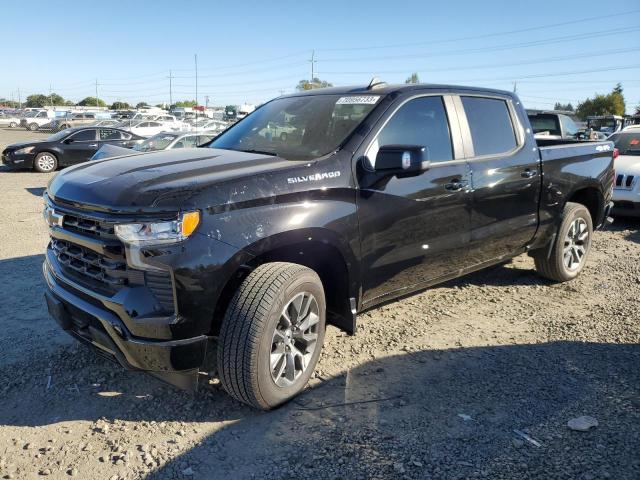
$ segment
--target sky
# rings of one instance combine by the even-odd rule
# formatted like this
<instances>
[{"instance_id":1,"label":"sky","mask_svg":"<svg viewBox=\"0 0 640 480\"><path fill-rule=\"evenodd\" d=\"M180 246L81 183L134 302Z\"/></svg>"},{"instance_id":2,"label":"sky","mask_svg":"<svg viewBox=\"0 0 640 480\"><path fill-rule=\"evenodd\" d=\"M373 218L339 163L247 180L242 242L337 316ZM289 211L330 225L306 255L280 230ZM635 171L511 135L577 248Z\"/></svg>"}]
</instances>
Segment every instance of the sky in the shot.
<instances>
[{"instance_id":1,"label":"sky","mask_svg":"<svg viewBox=\"0 0 640 480\"><path fill-rule=\"evenodd\" d=\"M640 0L562 2L541 0L532 3L465 0L438 2L405 0L401 2L361 1L247 1L225 2L180 0L94 1L7 0L0 4L3 32L0 48L0 96L8 99L52 91L74 101L96 94L109 103L117 100L157 104L170 101L170 70L172 77L171 100L176 101L196 98L195 54L198 66L198 103L212 106L247 103L257 104L284 93L292 93L300 80L310 79L313 55L314 75L335 85L366 85L374 75L389 83L401 83L415 71L422 82L480 86L510 90L515 88L527 108L552 108L556 101L575 104L597 93L608 93L619 81L623 86L629 114L640 104Z\"/></svg>"}]
</instances>

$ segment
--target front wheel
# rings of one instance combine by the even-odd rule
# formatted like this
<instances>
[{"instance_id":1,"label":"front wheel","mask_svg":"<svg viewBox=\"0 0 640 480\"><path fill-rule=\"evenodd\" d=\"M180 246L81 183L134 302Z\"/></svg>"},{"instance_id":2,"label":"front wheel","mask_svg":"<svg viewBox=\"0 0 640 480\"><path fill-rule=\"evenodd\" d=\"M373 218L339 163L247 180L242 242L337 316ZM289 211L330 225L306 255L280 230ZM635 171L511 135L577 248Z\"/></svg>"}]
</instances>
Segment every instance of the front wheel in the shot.
<instances>
[{"instance_id":1,"label":"front wheel","mask_svg":"<svg viewBox=\"0 0 640 480\"><path fill-rule=\"evenodd\" d=\"M325 296L321 280L313 270L297 264L280 262L263 264L248 275L234 296L227 310L220 332L217 355L220 378L223 387L234 398L259 409L268 410L285 403L303 390L316 366L324 340L326 312Z\"/></svg>"},{"instance_id":2,"label":"front wheel","mask_svg":"<svg viewBox=\"0 0 640 480\"><path fill-rule=\"evenodd\" d=\"M593 233L592 219L589 210L583 205L568 201L563 211L563 219L549 256L545 250L534 257L536 269L541 276L560 282L568 281L576 277L582 270L586 262L591 245Z\"/></svg>"},{"instance_id":3,"label":"front wheel","mask_svg":"<svg viewBox=\"0 0 640 480\"><path fill-rule=\"evenodd\" d=\"M57 159L52 153L46 152L42 152L37 155L34 160L34 169L41 173L48 173L53 171L56 169L58 164Z\"/></svg>"},{"instance_id":4,"label":"front wheel","mask_svg":"<svg viewBox=\"0 0 640 480\"><path fill-rule=\"evenodd\" d=\"M17 122L10 122L9 125L10 128L16 128L18 126Z\"/></svg>"},{"instance_id":5,"label":"front wheel","mask_svg":"<svg viewBox=\"0 0 640 480\"><path fill-rule=\"evenodd\" d=\"M28 129L31 131L35 131L38 130L39 127L37 123L31 123L28 125Z\"/></svg>"}]
</instances>

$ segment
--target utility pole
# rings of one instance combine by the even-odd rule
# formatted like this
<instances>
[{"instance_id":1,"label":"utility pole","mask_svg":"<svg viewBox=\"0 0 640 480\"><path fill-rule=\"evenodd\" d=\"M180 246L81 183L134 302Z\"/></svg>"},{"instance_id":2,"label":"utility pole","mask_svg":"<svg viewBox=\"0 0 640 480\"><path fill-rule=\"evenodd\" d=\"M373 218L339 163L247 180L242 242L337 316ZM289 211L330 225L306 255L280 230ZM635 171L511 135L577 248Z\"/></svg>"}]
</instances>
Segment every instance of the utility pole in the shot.
<instances>
[{"instance_id":1,"label":"utility pole","mask_svg":"<svg viewBox=\"0 0 640 480\"><path fill-rule=\"evenodd\" d=\"M513 92L516 93L517 93L517 81L514 81L513 84Z\"/></svg>"},{"instance_id":2,"label":"utility pole","mask_svg":"<svg viewBox=\"0 0 640 480\"><path fill-rule=\"evenodd\" d=\"M311 59L309 60L311 65L311 76L310 83L313 83L315 77L314 68L314 64L318 61L316 60L315 59L315 50L312 50Z\"/></svg>"},{"instance_id":3,"label":"utility pole","mask_svg":"<svg viewBox=\"0 0 640 480\"><path fill-rule=\"evenodd\" d=\"M96 77L95 82L95 93L96 103L96 107L99 107L98 96L98 80Z\"/></svg>"},{"instance_id":4,"label":"utility pole","mask_svg":"<svg viewBox=\"0 0 640 480\"><path fill-rule=\"evenodd\" d=\"M197 108L198 105L198 67L197 54L194 54L195 70L195 102ZM196 125L197 123L198 113L198 109L196 108L196 114L195 112L196 120Z\"/></svg>"},{"instance_id":5,"label":"utility pole","mask_svg":"<svg viewBox=\"0 0 640 480\"><path fill-rule=\"evenodd\" d=\"M170 93L169 91L170 98L169 107L170 109L172 104L173 106L172 97L172 70L169 70L169 87Z\"/></svg>"},{"instance_id":6,"label":"utility pole","mask_svg":"<svg viewBox=\"0 0 640 480\"><path fill-rule=\"evenodd\" d=\"M50 103L51 107L53 107L52 96L52 84L50 83L49 87L49 91Z\"/></svg>"},{"instance_id":7,"label":"utility pole","mask_svg":"<svg viewBox=\"0 0 640 480\"><path fill-rule=\"evenodd\" d=\"M207 94L205 97L205 109L209 108L208 107L209 100L209 96Z\"/></svg>"},{"instance_id":8,"label":"utility pole","mask_svg":"<svg viewBox=\"0 0 640 480\"><path fill-rule=\"evenodd\" d=\"M20 88L18 86L18 96L19 108L22 109L22 105L21 98Z\"/></svg>"}]
</instances>

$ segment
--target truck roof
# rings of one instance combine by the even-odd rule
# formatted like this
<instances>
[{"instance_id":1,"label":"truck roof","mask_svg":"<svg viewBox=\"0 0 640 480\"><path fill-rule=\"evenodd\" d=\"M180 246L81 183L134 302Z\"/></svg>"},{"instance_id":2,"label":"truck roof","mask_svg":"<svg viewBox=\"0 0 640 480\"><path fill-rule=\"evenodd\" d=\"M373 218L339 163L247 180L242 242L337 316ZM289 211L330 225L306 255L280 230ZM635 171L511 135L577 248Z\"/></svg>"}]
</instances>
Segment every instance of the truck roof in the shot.
<instances>
[{"instance_id":1,"label":"truck roof","mask_svg":"<svg viewBox=\"0 0 640 480\"><path fill-rule=\"evenodd\" d=\"M355 94L359 93L364 94L372 94L387 95L393 93L401 93L413 91L430 90L445 91L449 90L454 91L459 91L483 93L490 93L515 97L514 93L509 91L478 87L465 86L442 84L392 84L380 83L372 87L360 85L356 86L330 87L307 90L286 95L282 97L290 97L310 95L325 95Z\"/></svg>"}]
</instances>

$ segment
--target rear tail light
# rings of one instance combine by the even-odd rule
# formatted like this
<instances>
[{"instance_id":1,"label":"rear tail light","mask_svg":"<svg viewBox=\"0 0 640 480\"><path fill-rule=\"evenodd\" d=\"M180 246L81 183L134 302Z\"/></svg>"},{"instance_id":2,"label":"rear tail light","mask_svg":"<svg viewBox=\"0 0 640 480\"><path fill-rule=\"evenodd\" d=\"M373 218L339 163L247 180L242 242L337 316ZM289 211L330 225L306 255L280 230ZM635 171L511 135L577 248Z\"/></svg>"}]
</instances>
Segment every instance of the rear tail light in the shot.
<instances>
[{"instance_id":1,"label":"rear tail light","mask_svg":"<svg viewBox=\"0 0 640 480\"><path fill-rule=\"evenodd\" d=\"M618 148L614 148L613 151L613 159L616 160L614 159L618 158L619 154L619 150Z\"/></svg>"}]
</instances>

